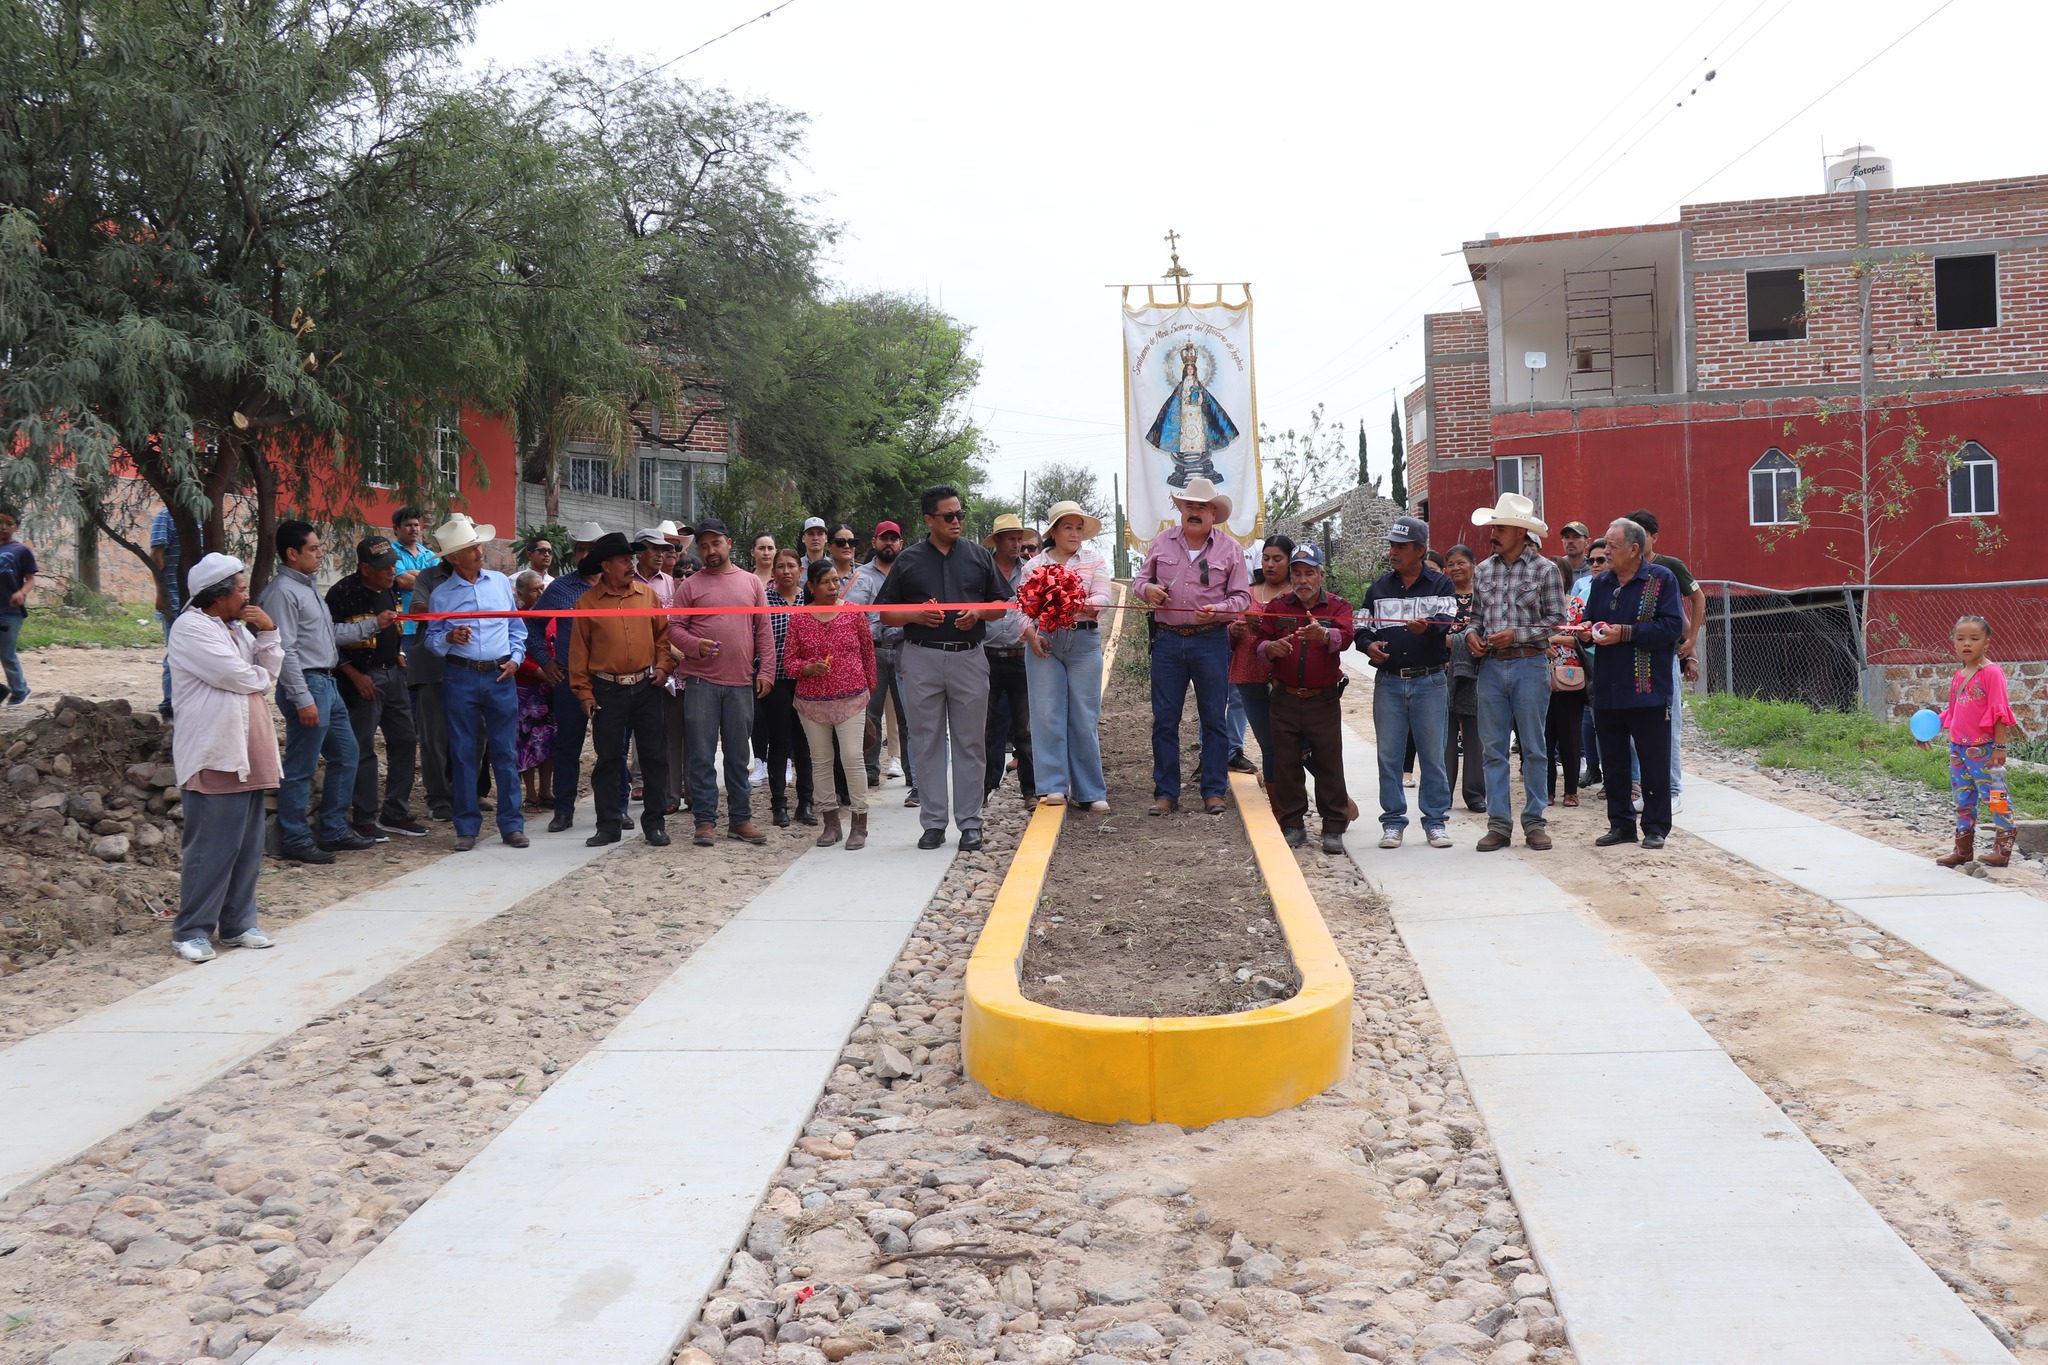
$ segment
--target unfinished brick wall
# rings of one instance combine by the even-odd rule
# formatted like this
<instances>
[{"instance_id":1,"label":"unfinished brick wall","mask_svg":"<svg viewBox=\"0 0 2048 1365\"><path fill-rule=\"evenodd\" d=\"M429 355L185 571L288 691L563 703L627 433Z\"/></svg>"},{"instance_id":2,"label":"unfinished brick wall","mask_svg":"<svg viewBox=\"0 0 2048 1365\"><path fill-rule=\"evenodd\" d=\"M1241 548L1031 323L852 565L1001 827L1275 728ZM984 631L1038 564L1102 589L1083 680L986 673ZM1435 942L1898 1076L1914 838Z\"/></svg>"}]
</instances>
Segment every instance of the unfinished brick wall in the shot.
<instances>
[{"instance_id":1,"label":"unfinished brick wall","mask_svg":"<svg viewBox=\"0 0 2048 1365\"><path fill-rule=\"evenodd\" d=\"M1492 458L1486 322L1481 309L1456 312L1426 315L1424 333L1427 381L1430 398L1429 456L1432 468L1442 468L1447 460Z\"/></svg>"},{"instance_id":2,"label":"unfinished brick wall","mask_svg":"<svg viewBox=\"0 0 2048 1365\"><path fill-rule=\"evenodd\" d=\"M1857 379L1860 321L1857 280L1851 262L1785 262L1806 272L1807 337L1797 340L1750 342L1747 323L1747 269L1715 269L1715 262L1759 258L1853 251L1878 265L1872 280L1873 368L1878 381L1920 381L1935 376L1980 376L2037 372L2048 366L2048 247L2024 246L1998 251L1998 326L1941 332L1934 329L1932 256L1954 246L2048 235L2048 175L1869 192L1863 242L1859 247L1856 194L1833 194L1689 206L1682 213L1696 267L1693 316L1698 387L1703 390L1848 383Z\"/></svg>"}]
</instances>

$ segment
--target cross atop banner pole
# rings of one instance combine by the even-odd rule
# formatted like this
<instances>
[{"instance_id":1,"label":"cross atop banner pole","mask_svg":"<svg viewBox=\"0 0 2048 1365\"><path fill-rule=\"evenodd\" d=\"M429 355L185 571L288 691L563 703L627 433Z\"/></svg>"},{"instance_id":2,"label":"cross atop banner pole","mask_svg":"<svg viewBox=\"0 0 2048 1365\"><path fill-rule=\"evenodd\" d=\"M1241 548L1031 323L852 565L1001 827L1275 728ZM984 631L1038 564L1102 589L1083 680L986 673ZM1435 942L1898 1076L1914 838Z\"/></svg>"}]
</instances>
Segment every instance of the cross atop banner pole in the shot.
<instances>
[{"instance_id":1,"label":"cross atop banner pole","mask_svg":"<svg viewBox=\"0 0 2048 1365\"><path fill-rule=\"evenodd\" d=\"M1163 301L1158 284L1120 285L1124 328L1124 383L1130 524L1121 543L1144 552L1155 535L1179 522L1173 498L1201 479L1230 507L1218 523L1242 544L1249 545L1264 535L1263 498L1252 347L1252 301L1250 284L1195 284L1179 253L1180 233L1171 229L1165 236L1172 262L1161 278L1172 286Z\"/></svg>"}]
</instances>

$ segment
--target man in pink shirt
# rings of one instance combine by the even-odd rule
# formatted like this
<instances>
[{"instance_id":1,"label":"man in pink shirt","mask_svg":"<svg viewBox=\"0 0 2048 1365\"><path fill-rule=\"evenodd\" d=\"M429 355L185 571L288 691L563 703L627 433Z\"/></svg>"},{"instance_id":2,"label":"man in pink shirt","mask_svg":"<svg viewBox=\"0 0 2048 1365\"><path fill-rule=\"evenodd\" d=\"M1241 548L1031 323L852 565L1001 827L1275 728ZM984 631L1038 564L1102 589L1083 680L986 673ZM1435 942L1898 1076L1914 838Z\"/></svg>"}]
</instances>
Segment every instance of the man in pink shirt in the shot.
<instances>
[{"instance_id":1,"label":"man in pink shirt","mask_svg":"<svg viewBox=\"0 0 2048 1365\"><path fill-rule=\"evenodd\" d=\"M1134 580L1135 595L1152 608L1157 630L1150 662L1153 717L1154 801L1149 814L1163 816L1177 810L1182 787L1179 732L1188 688L1193 685L1200 722L1200 787L1206 814L1221 815L1227 807L1229 735L1226 723L1231 648L1226 625L1250 606L1249 578L1243 550L1225 529L1233 504L1206 478L1196 477L1172 498L1181 513L1181 524L1156 535Z\"/></svg>"},{"instance_id":2,"label":"man in pink shirt","mask_svg":"<svg viewBox=\"0 0 2048 1365\"><path fill-rule=\"evenodd\" d=\"M766 612L727 611L715 614L675 616L667 627L678 674L687 679L684 692L689 804L695 823L694 844L709 847L715 840L718 787L715 753L722 743L730 837L759 845L767 836L751 821L751 732L757 699L772 688L775 651L772 627ZM696 549L704 567L690 577L676 583L668 600L672 608L767 608L765 589L758 576L731 563L732 539L722 520L701 521L696 530Z\"/></svg>"}]
</instances>

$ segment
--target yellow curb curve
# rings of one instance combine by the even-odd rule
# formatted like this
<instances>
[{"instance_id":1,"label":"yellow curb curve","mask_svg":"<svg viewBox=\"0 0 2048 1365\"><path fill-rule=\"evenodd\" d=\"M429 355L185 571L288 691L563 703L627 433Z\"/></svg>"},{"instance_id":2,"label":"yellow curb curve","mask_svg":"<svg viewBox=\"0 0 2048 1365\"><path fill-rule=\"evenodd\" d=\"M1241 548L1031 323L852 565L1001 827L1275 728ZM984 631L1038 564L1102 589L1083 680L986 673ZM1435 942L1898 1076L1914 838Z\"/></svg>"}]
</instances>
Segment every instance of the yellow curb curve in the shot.
<instances>
[{"instance_id":1,"label":"yellow curb curve","mask_svg":"<svg viewBox=\"0 0 2048 1365\"><path fill-rule=\"evenodd\" d=\"M962 1044L966 1073L995 1095L1089 1122L1169 1122L1195 1128L1226 1119L1269 1114L1299 1103L1342 1079L1349 1067L1353 980L1256 781L1245 774L1232 774L1232 792L1302 983L1289 1000L1238 1014L1171 1018L1106 1016L1058 1009L1024 999L1019 988L1020 957L1068 808L1039 807L1025 831L967 966Z\"/></svg>"}]
</instances>

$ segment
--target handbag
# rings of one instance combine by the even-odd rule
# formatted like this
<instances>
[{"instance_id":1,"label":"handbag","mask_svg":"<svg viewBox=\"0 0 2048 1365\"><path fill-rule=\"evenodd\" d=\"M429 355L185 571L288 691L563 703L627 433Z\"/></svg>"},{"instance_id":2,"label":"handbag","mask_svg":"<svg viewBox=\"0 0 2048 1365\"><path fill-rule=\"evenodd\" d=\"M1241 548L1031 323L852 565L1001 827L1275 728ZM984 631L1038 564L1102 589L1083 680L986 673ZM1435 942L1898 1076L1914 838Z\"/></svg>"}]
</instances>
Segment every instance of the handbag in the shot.
<instances>
[{"instance_id":1,"label":"handbag","mask_svg":"<svg viewBox=\"0 0 2048 1365\"><path fill-rule=\"evenodd\" d=\"M1562 654L1553 648L1551 666L1551 691L1583 691L1587 685L1587 671L1577 646L1558 647L1566 651Z\"/></svg>"}]
</instances>

